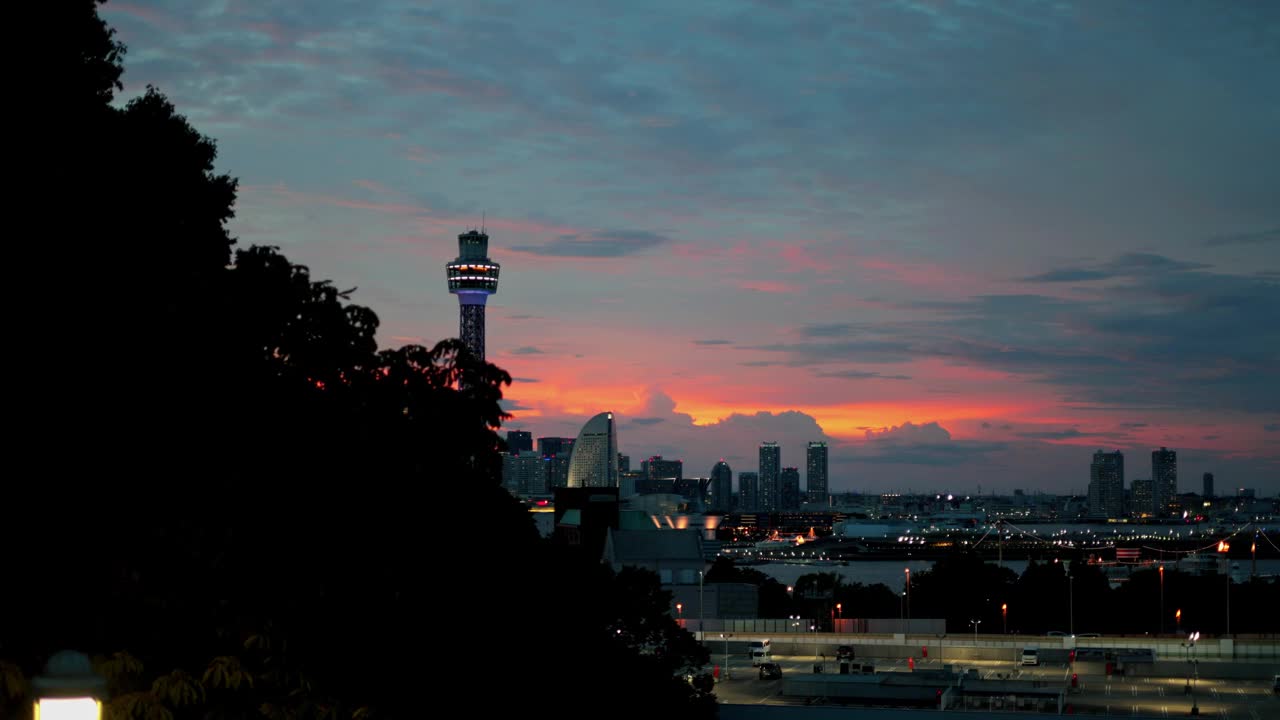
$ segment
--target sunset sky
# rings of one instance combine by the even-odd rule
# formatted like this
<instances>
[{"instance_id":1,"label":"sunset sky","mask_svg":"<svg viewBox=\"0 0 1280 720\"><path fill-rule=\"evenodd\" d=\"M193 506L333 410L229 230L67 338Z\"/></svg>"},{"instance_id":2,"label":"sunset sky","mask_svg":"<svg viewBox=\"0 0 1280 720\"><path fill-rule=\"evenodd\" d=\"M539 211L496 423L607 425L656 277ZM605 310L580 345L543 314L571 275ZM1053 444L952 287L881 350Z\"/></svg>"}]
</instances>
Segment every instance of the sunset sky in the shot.
<instances>
[{"instance_id":1,"label":"sunset sky","mask_svg":"<svg viewBox=\"0 0 1280 720\"><path fill-rule=\"evenodd\" d=\"M1124 449L1127 480L1150 476L1150 450L1163 445L1178 450L1180 488L1198 491L1202 472L1214 471L1220 493L1239 486L1280 493L1280 43L1280 2L841 1L828 3L551 0L544 2L147 2L106 4L101 13L127 45L124 100L155 84L219 147L218 169L241 180L233 232L241 245L274 245L379 313L383 346L433 342L457 334L457 301L447 291L443 265L457 254L456 235L484 221L504 275L488 310L487 358L511 373L509 428L570 437L596 411L618 413L620 448L634 460L655 454L684 459L686 476L705 476L721 456L737 471L756 469L758 443L780 441L783 465L803 467L806 441L829 441L833 490L1085 491L1093 450Z\"/></svg>"}]
</instances>

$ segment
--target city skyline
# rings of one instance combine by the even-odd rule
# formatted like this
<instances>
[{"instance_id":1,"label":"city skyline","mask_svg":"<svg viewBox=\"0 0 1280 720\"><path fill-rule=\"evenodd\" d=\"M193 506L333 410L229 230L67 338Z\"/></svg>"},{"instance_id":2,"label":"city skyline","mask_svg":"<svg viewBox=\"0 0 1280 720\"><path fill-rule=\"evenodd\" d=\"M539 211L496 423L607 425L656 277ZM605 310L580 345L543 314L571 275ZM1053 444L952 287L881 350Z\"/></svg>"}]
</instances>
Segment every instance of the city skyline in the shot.
<instances>
[{"instance_id":1,"label":"city skyline","mask_svg":"<svg viewBox=\"0 0 1280 720\"><path fill-rule=\"evenodd\" d=\"M131 47L122 100L155 83L219 146L218 166L242 182L232 231L242 244L277 245L319 277L333 278L381 316L380 344L431 343L457 333L457 303L439 288L440 266L455 256L456 236L485 219L494 255L514 271L488 305L488 357L516 377L507 394L512 427L570 437L601 407L615 410L624 451L681 458L701 475L722 456L735 468L750 468L760 441L778 440L784 466L802 466L806 442L829 443L831 491L933 487L1085 491L1091 452L1102 447L1140 458L1163 445L1177 450L1180 490L1212 471L1221 486L1280 492L1280 343L1280 250L1279 111L1280 62L1262 30L1278 11L1266 5L945 5L879 2L816 15L738 4L606 14L592 4L548 10L471 5L420 11L394 4L340 9L140 2L106 4L101 11Z\"/></svg>"}]
</instances>

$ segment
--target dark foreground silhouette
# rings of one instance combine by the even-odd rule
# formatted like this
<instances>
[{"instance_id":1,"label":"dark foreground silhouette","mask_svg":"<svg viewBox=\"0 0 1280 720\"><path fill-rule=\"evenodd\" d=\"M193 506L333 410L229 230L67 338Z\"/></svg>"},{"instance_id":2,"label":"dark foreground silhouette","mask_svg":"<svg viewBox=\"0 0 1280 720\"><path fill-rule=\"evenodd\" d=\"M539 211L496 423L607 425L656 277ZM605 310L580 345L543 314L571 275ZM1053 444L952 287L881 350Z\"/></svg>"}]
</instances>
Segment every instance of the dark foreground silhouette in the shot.
<instances>
[{"instance_id":1,"label":"dark foreground silhouette","mask_svg":"<svg viewBox=\"0 0 1280 720\"><path fill-rule=\"evenodd\" d=\"M671 619L655 576L641 572L614 574L597 562L536 538L527 512L498 486L502 389L509 374L471 357L457 341L378 351L376 314L269 247L239 248L227 232L237 183L214 170L215 150L155 88L121 107L112 104L125 55L91 0L71 0L25 9L24 27L46 39L35 64L48 80L34 135L20 140L16 213L31 229L7 248L24 310L14 313L9 354L13 473L6 473L0 510L0 718L30 715L30 679L53 652L67 647L89 653L109 681L111 718L417 718L457 704L483 714L513 711L581 718L616 711L713 718L714 700L681 677L707 657Z\"/></svg>"}]
</instances>

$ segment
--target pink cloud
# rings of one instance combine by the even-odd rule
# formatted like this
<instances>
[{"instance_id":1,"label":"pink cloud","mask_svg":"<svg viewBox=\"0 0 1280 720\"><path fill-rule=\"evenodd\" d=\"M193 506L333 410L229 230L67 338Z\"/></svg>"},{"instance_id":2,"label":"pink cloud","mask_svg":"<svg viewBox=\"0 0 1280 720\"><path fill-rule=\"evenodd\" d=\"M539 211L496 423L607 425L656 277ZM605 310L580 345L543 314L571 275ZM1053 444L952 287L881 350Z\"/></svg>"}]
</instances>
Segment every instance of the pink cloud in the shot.
<instances>
[{"instance_id":1,"label":"pink cloud","mask_svg":"<svg viewBox=\"0 0 1280 720\"><path fill-rule=\"evenodd\" d=\"M110 19L111 15L118 14L130 16L171 33L185 32L186 27L170 14L159 11L154 8L143 7L129 3L110 2L102 7L100 11L105 18Z\"/></svg>"},{"instance_id":2,"label":"pink cloud","mask_svg":"<svg viewBox=\"0 0 1280 720\"><path fill-rule=\"evenodd\" d=\"M760 281L746 280L737 282L737 286L741 289L770 293L794 293L799 292L801 288L797 286L775 281Z\"/></svg>"}]
</instances>

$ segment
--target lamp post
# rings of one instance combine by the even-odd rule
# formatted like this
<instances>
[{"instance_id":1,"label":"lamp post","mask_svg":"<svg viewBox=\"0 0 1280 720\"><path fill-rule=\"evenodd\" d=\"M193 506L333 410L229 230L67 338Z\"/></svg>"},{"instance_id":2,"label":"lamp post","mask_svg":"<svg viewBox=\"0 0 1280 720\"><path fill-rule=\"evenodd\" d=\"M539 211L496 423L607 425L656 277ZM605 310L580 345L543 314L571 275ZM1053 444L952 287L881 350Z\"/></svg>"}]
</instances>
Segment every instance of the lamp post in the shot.
<instances>
[{"instance_id":1,"label":"lamp post","mask_svg":"<svg viewBox=\"0 0 1280 720\"><path fill-rule=\"evenodd\" d=\"M52 656L45 666L44 674L33 679L33 687L36 692L33 720L101 720L102 712L101 698L105 691L105 679L93 673L88 657L84 654L72 651L61 651Z\"/></svg>"},{"instance_id":2,"label":"lamp post","mask_svg":"<svg viewBox=\"0 0 1280 720\"><path fill-rule=\"evenodd\" d=\"M1007 613L1008 607L1007 603L1002 603L1001 609L1002 615L1002 630L1004 634L1008 634L1007 627Z\"/></svg>"},{"instance_id":3,"label":"lamp post","mask_svg":"<svg viewBox=\"0 0 1280 720\"><path fill-rule=\"evenodd\" d=\"M906 607L906 619L908 626L908 632L911 617L910 598L911 578L910 569L905 567L906 587L905 601Z\"/></svg>"},{"instance_id":4,"label":"lamp post","mask_svg":"<svg viewBox=\"0 0 1280 720\"><path fill-rule=\"evenodd\" d=\"M1160 619L1159 626L1159 634L1162 636L1164 628L1164 593L1163 589L1164 585L1164 565L1158 566L1159 578L1160 599L1159 604L1159 615Z\"/></svg>"},{"instance_id":5,"label":"lamp post","mask_svg":"<svg viewBox=\"0 0 1280 720\"><path fill-rule=\"evenodd\" d=\"M699 615L698 638L701 642L704 636L704 622L705 618L704 613L703 590L704 586L704 572L700 570L699 573Z\"/></svg>"},{"instance_id":6,"label":"lamp post","mask_svg":"<svg viewBox=\"0 0 1280 720\"><path fill-rule=\"evenodd\" d=\"M725 647L724 652L725 657L724 664L724 672L723 674L726 679L730 679L730 667L729 644L729 640L733 635L730 633L721 633L721 637L723 638Z\"/></svg>"},{"instance_id":7,"label":"lamp post","mask_svg":"<svg viewBox=\"0 0 1280 720\"><path fill-rule=\"evenodd\" d=\"M1186 687L1186 691L1192 696L1193 703L1190 714L1195 715L1199 714L1198 705L1195 694L1195 686L1192 681L1192 668L1195 667L1195 678L1198 682L1198 665L1194 657L1196 644L1199 639L1200 633L1194 632L1189 635L1186 643L1182 646L1188 649L1189 653L1188 660L1188 675Z\"/></svg>"},{"instance_id":8,"label":"lamp post","mask_svg":"<svg viewBox=\"0 0 1280 720\"><path fill-rule=\"evenodd\" d=\"M1175 614L1176 632L1181 635L1181 610L1180 608L1176 610Z\"/></svg>"},{"instance_id":9,"label":"lamp post","mask_svg":"<svg viewBox=\"0 0 1280 720\"><path fill-rule=\"evenodd\" d=\"M676 607L678 615L678 623L682 628L684 627L682 610L683 612L683 603L676 602Z\"/></svg>"},{"instance_id":10,"label":"lamp post","mask_svg":"<svg viewBox=\"0 0 1280 720\"><path fill-rule=\"evenodd\" d=\"M983 620L977 619L971 619L970 624L974 626L974 631L975 647L977 642L978 627Z\"/></svg>"},{"instance_id":11,"label":"lamp post","mask_svg":"<svg viewBox=\"0 0 1280 720\"><path fill-rule=\"evenodd\" d=\"M1071 561L1067 560L1062 563L1067 576L1069 589L1069 635L1074 636L1074 599L1073 584L1074 578L1071 574Z\"/></svg>"}]
</instances>

